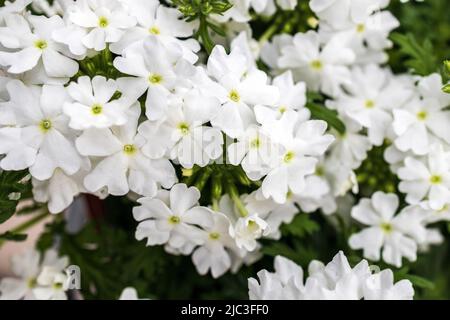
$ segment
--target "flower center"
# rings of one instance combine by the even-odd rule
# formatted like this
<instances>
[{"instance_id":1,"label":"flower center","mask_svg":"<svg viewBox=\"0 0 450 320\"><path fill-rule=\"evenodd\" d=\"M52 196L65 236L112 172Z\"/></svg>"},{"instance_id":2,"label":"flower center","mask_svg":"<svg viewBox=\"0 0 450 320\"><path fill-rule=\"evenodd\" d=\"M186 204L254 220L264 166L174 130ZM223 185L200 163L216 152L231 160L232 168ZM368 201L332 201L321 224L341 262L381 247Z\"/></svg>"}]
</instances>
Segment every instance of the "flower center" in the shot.
<instances>
[{"instance_id":1,"label":"flower center","mask_svg":"<svg viewBox=\"0 0 450 320\"><path fill-rule=\"evenodd\" d=\"M106 28L108 26L109 22L107 18L103 16L99 17L98 23L99 27L104 28Z\"/></svg>"},{"instance_id":2,"label":"flower center","mask_svg":"<svg viewBox=\"0 0 450 320\"><path fill-rule=\"evenodd\" d=\"M253 139L250 143L250 147L252 148L256 148L255 149L259 148L261 143L260 144L260 139L258 138Z\"/></svg>"},{"instance_id":3,"label":"flower center","mask_svg":"<svg viewBox=\"0 0 450 320\"><path fill-rule=\"evenodd\" d=\"M258 226L256 222L252 220L250 220L249 222L248 220L247 229L251 232L253 232L257 230L258 228Z\"/></svg>"},{"instance_id":4,"label":"flower center","mask_svg":"<svg viewBox=\"0 0 450 320\"><path fill-rule=\"evenodd\" d=\"M125 144L123 148L123 152L128 155L132 155L132 154L136 153L137 149L136 148L133 144Z\"/></svg>"},{"instance_id":5,"label":"flower center","mask_svg":"<svg viewBox=\"0 0 450 320\"><path fill-rule=\"evenodd\" d=\"M442 181L442 177L438 175L432 175L430 178L430 182L433 184L440 184Z\"/></svg>"},{"instance_id":6,"label":"flower center","mask_svg":"<svg viewBox=\"0 0 450 320\"><path fill-rule=\"evenodd\" d=\"M209 234L209 238L212 240L218 240L220 238L220 234L216 232L212 232Z\"/></svg>"},{"instance_id":7,"label":"flower center","mask_svg":"<svg viewBox=\"0 0 450 320\"><path fill-rule=\"evenodd\" d=\"M280 106L278 109L278 111L282 114L286 112L287 111L287 107L283 106Z\"/></svg>"},{"instance_id":8,"label":"flower center","mask_svg":"<svg viewBox=\"0 0 450 320\"><path fill-rule=\"evenodd\" d=\"M317 70L321 70L323 67L322 62L319 60L312 60L310 64L313 69Z\"/></svg>"},{"instance_id":9,"label":"flower center","mask_svg":"<svg viewBox=\"0 0 450 320\"><path fill-rule=\"evenodd\" d=\"M54 283L52 286L54 290L61 290L63 288L63 284L61 283Z\"/></svg>"},{"instance_id":10,"label":"flower center","mask_svg":"<svg viewBox=\"0 0 450 320\"><path fill-rule=\"evenodd\" d=\"M180 218L177 216L174 215L169 218L169 223L172 224L176 224L180 223Z\"/></svg>"},{"instance_id":11,"label":"flower center","mask_svg":"<svg viewBox=\"0 0 450 320\"><path fill-rule=\"evenodd\" d=\"M46 49L48 45L46 41L41 39L34 42L35 47L41 50L42 50Z\"/></svg>"},{"instance_id":12,"label":"flower center","mask_svg":"<svg viewBox=\"0 0 450 320\"><path fill-rule=\"evenodd\" d=\"M283 160L285 163L289 163L294 159L295 155L296 154L292 151L288 151L284 156Z\"/></svg>"},{"instance_id":13,"label":"flower center","mask_svg":"<svg viewBox=\"0 0 450 320\"><path fill-rule=\"evenodd\" d=\"M393 228L391 224L389 223L381 223L380 227L383 231L384 233L388 234L392 232Z\"/></svg>"},{"instance_id":14,"label":"flower center","mask_svg":"<svg viewBox=\"0 0 450 320\"><path fill-rule=\"evenodd\" d=\"M358 24L356 27L356 31L359 33L361 33L365 31L365 27L364 24Z\"/></svg>"},{"instance_id":15,"label":"flower center","mask_svg":"<svg viewBox=\"0 0 450 320\"><path fill-rule=\"evenodd\" d=\"M318 177L324 176L325 172L323 167L321 166L317 166L315 173L315 175L320 176Z\"/></svg>"},{"instance_id":16,"label":"flower center","mask_svg":"<svg viewBox=\"0 0 450 320\"><path fill-rule=\"evenodd\" d=\"M50 120L46 119L45 119L40 122L39 126L41 130L41 131L46 132L47 132L52 128L52 124Z\"/></svg>"},{"instance_id":17,"label":"flower center","mask_svg":"<svg viewBox=\"0 0 450 320\"><path fill-rule=\"evenodd\" d=\"M163 77L161 75L157 74L153 74L149 76L148 81L152 84L158 84L162 82L163 81Z\"/></svg>"},{"instance_id":18,"label":"flower center","mask_svg":"<svg viewBox=\"0 0 450 320\"><path fill-rule=\"evenodd\" d=\"M182 135L186 135L189 134L189 130L190 128L188 124L184 122L178 124L178 128L180 131Z\"/></svg>"},{"instance_id":19,"label":"flower center","mask_svg":"<svg viewBox=\"0 0 450 320\"><path fill-rule=\"evenodd\" d=\"M28 278L27 284L28 288L30 288L31 289L36 287L37 283L37 282L36 278L30 278L29 280Z\"/></svg>"},{"instance_id":20,"label":"flower center","mask_svg":"<svg viewBox=\"0 0 450 320\"><path fill-rule=\"evenodd\" d=\"M154 26L149 29L149 33L150 33L154 35L159 35L160 33L160 29L158 27Z\"/></svg>"},{"instance_id":21,"label":"flower center","mask_svg":"<svg viewBox=\"0 0 450 320\"><path fill-rule=\"evenodd\" d=\"M102 113L103 108L101 104L94 104L93 106L92 104L91 111L93 115L98 115Z\"/></svg>"},{"instance_id":22,"label":"flower center","mask_svg":"<svg viewBox=\"0 0 450 320\"><path fill-rule=\"evenodd\" d=\"M417 117L420 121L424 121L427 117L427 112L425 111L421 111L417 113Z\"/></svg>"},{"instance_id":23,"label":"flower center","mask_svg":"<svg viewBox=\"0 0 450 320\"><path fill-rule=\"evenodd\" d=\"M239 93L235 90L234 89L230 91L229 96L230 99L235 102L239 102L240 101L240 97Z\"/></svg>"},{"instance_id":24,"label":"flower center","mask_svg":"<svg viewBox=\"0 0 450 320\"><path fill-rule=\"evenodd\" d=\"M375 104L374 101L369 99L370 100L366 100L365 103L365 108L369 109L373 108Z\"/></svg>"}]
</instances>

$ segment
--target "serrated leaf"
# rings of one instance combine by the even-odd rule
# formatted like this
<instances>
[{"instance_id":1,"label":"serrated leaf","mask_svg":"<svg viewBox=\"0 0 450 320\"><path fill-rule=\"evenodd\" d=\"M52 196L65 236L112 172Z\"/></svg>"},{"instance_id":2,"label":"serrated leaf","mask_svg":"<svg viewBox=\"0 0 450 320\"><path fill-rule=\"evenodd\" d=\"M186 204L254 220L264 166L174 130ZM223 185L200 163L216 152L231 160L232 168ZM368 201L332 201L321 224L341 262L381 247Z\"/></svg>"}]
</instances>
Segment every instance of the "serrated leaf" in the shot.
<instances>
[{"instance_id":1,"label":"serrated leaf","mask_svg":"<svg viewBox=\"0 0 450 320\"><path fill-rule=\"evenodd\" d=\"M413 72L419 75L424 76L428 75L434 72L436 72L438 63L431 43L428 38L420 44L415 38L414 35L409 33L405 35L398 33L391 34L391 38L399 47L399 51L404 55L406 60L405 65L412 69Z\"/></svg>"},{"instance_id":2,"label":"serrated leaf","mask_svg":"<svg viewBox=\"0 0 450 320\"><path fill-rule=\"evenodd\" d=\"M313 233L319 230L320 226L316 222L311 219L308 214L298 214L290 224L284 224L281 229L284 235L290 235L301 238Z\"/></svg>"},{"instance_id":3,"label":"serrated leaf","mask_svg":"<svg viewBox=\"0 0 450 320\"><path fill-rule=\"evenodd\" d=\"M280 242L274 242L269 245L267 245L263 246L261 250L263 254L275 257L279 255L295 261L298 259L299 253L295 251L291 248L285 244Z\"/></svg>"}]
</instances>

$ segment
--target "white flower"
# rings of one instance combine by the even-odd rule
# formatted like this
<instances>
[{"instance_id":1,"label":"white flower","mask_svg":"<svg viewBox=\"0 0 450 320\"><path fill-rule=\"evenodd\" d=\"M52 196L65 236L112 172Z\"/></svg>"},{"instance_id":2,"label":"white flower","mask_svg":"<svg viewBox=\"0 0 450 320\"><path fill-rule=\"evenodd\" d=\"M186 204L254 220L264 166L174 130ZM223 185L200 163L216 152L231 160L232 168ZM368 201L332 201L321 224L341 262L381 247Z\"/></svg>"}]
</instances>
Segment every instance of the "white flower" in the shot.
<instances>
[{"instance_id":1,"label":"white flower","mask_svg":"<svg viewBox=\"0 0 450 320\"><path fill-rule=\"evenodd\" d=\"M400 108L412 94L411 89L404 85L404 82L394 77L388 69L383 69L374 64L370 64L363 67L354 67L351 71L351 80L349 84L344 84L345 92L333 101L327 101L327 106L331 107L355 121L363 127L368 129L368 136L371 143L378 146L382 144L383 140L387 135L387 130L392 122L391 110L394 108Z\"/></svg>"},{"instance_id":2,"label":"white flower","mask_svg":"<svg viewBox=\"0 0 450 320\"><path fill-rule=\"evenodd\" d=\"M404 167L399 168L397 172L398 176L402 180L399 184L399 190L407 194L406 199L407 203L415 204L419 203L422 199L427 198L430 207L435 210L441 210L446 204L450 204L450 153L443 150L441 145L434 144L431 148L431 150L426 159L419 159L411 157L407 157L404 162Z\"/></svg>"},{"instance_id":3,"label":"white flower","mask_svg":"<svg viewBox=\"0 0 450 320\"><path fill-rule=\"evenodd\" d=\"M119 300L149 300L147 299L139 299L137 291L134 287L127 287L123 289L120 295Z\"/></svg>"},{"instance_id":4,"label":"white flower","mask_svg":"<svg viewBox=\"0 0 450 320\"><path fill-rule=\"evenodd\" d=\"M347 65L351 64L355 58L354 53L349 49L345 47L345 43L340 37L336 36L322 46L319 40L318 34L314 31L309 31L305 33L298 33L292 38L292 43L286 45L281 48L281 55L279 58L278 63L281 68L291 68L296 79L304 81L311 90L320 90L326 94L336 96L341 92L340 85L350 83L350 77Z\"/></svg>"},{"instance_id":5,"label":"white flower","mask_svg":"<svg viewBox=\"0 0 450 320\"><path fill-rule=\"evenodd\" d=\"M278 76L273 79L272 85L278 88L280 93L278 101L275 104L271 105L277 111L278 119L285 112L288 110L298 110L304 107L306 102L306 86L304 82L294 83L292 72L289 70Z\"/></svg>"},{"instance_id":6,"label":"white flower","mask_svg":"<svg viewBox=\"0 0 450 320\"><path fill-rule=\"evenodd\" d=\"M176 177L174 169L170 162L166 158L152 160L148 158L142 153L141 149L145 142L144 138L137 133L137 125L140 112L140 108L138 104L134 104L128 111L128 118L124 126L116 127L109 129L88 129L83 132L81 136L76 139L76 146L80 153L86 156L103 157L92 170L84 179L84 184L87 190L95 192L106 186L110 194L115 195L125 195L131 190L141 195L148 196L154 196L161 185L167 188L171 187L176 181Z\"/></svg>"},{"instance_id":7,"label":"white flower","mask_svg":"<svg viewBox=\"0 0 450 320\"><path fill-rule=\"evenodd\" d=\"M271 273L265 270L258 271L259 282L253 278L248 278L249 296L250 300L276 300L280 299L291 300L358 300L362 298L369 300L374 299L398 300L412 299L414 292L411 282L405 279L393 284L393 274L390 269L386 269L377 274L371 274L369 266L366 260L361 260L353 269L341 250L326 267L321 261L311 261L308 268L309 276L304 281L302 268L289 259L279 256L275 257L275 272Z\"/></svg>"},{"instance_id":8,"label":"white flower","mask_svg":"<svg viewBox=\"0 0 450 320\"><path fill-rule=\"evenodd\" d=\"M40 256L39 252L32 250L28 250L22 254L13 256L11 260L12 270L15 276L19 277L19 279L15 278L5 278L0 281L0 299L5 300L31 299L35 299L32 289L36 286L36 281L40 271Z\"/></svg>"},{"instance_id":9,"label":"white flower","mask_svg":"<svg viewBox=\"0 0 450 320\"><path fill-rule=\"evenodd\" d=\"M450 144L450 130L448 130L448 124L450 121L450 111L444 109L450 105L450 95L446 94L440 90L442 83L441 76L437 74L421 78L417 86L420 97L415 97L402 108L393 110L394 119L393 128L398 137L394 141L397 148L404 152L410 150L419 155L423 155L428 153L433 134Z\"/></svg>"},{"instance_id":10,"label":"white flower","mask_svg":"<svg viewBox=\"0 0 450 320\"><path fill-rule=\"evenodd\" d=\"M14 115L14 125L0 128L0 154L7 154L1 161L0 166L5 170L18 170L29 168L31 174L36 178L42 180L50 178L56 168L61 168L66 174L71 175L77 172L81 165L81 159L73 144L73 134L67 126L67 118L62 112L62 106L69 98L63 86L53 86L45 85L41 88L34 86L27 87L21 81L11 81L6 85L11 100L5 103L5 108L10 109Z\"/></svg>"},{"instance_id":11,"label":"white flower","mask_svg":"<svg viewBox=\"0 0 450 320\"><path fill-rule=\"evenodd\" d=\"M410 281L408 280L401 280L394 284L394 277L393 273L390 269L386 269L382 271L371 276L367 279L363 288L364 296L365 300L413 300L414 290Z\"/></svg>"},{"instance_id":12,"label":"white flower","mask_svg":"<svg viewBox=\"0 0 450 320\"><path fill-rule=\"evenodd\" d=\"M68 300L65 291L69 290L68 289L68 279L67 275L56 268L52 266L44 266L40 274L37 279L37 287L33 291L37 300Z\"/></svg>"},{"instance_id":13,"label":"white flower","mask_svg":"<svg viewBox=\"0 0 450 320\"><path fill-rule=\"evenodd\" d=\"M296 194L301 193L305 186L304 176L314 173L316 165L318 161L317 157L323 154L334 139L333 135L324 134L327 127L326 122L319 120L308 120L297 123L298 115L294 111L289 111L284 113L280 120L273 123L268 131L272 133L272 137L280 146L276 152L277 160L263 181L262 188L262 192L266 198L271 197L278 203L284 203L289 190Z\"/></svg>"},{"instance_id":14,"label":"white flower","mask_svg":"<svg viewBox=\"0 0 450 320\"><path fill-rule=\"evenodd\" d=\"M230 224L229 232L230 236L234 239L238 248L243 248L249 251L253 251L257 246L257 242L256 240L270 233L270 229L268 226L267 222L262 219L256 214L252 214L245 217L240 217L232 227Z\"/></svg>"},{"instance_id":15,"label":"white flower","mask_svg":"<svg viewBox=\"0 0 450 320\"><path fill-rule=\"evenodd\" d=\"M230 221L227 216L219 212L214 212L212 215L213 223L211 227L204 228L206 232L204 235L204 244L195 249L192 255L192 260L196 267L199 274L204 275L210 270L213 278L217 278L223 275L226 271L230 269L232 260L230 256L229 249L234 250L236 246L234 240L229 236Z\"/></svg>"},{"instance_id":16,"label":"white flower","mask_svg":"<svg viewBox=\"0 0 450 320\"><path fill-rule=\"evenodd\" d=\"M2 23L5 16L9 14L20 13L24 11L25 9L33 0L16 0L12 2L10 1L5 1L3 6L0 9L0 23Z\"/></svg>"},{"instance_id":17,"label":"white flower","mask_svg":"<svg viewBox=\"0 0 450 320\"><path fill-rule=\"evenodd\" d=\"M325 175L323 167L319 165L314 174L306 177L305 180L305 189L299 194L294 194L290 195L293 201L299 205L302 211L308 213L313 212L320 208L324 214L332 214L336 209L335 197L333 196L330 183Z\"/></svg>"},{"instance_id":18,"label":"white flower","mask_svg":"<svg viewBox=\"0 0 450 320\"><path fill-rule=\"evenodd\" d=\"M169 102L170 94L181 81L186 81L194 72L190 63L182 58L182 50L180 46L175 43L167 44L163 44L156 36L150 35L141 46L134 46L123 54L123 57L117 57L114 61L114 66L123 73L134 76L136 78L122 78L118 80L124 91L137 99L147 91L147 95L145 104L146 108L146 116L151 120L159 120L165 117Z\"/></svg>"},{"instance_id":19,"label":"white flower","mask_svg":"<svg viewBox=\"0 0 450 320\"><path fill-rule=\"evenodd\" d=\"M392 47L392 42L387 38L390 32L399 26L398 20L388 11L379 10L387 5L387 3L381 5L380 0L348 1L326 1L316 0L309 3L314 12L320 17L319 26L319 33L327 39L337 34L345 37L351 47L357 55L357 62L362 63L373 62L382 63L387 60L387 55L381 50Z\"/></svg>"},{"instance_id":20,"label":"white flower","mask_svg":"<svg viewBox=\"0 0 450 320\"><path fill-rule=\"evenodd\" d=\"M251 126L246 129L244 133L237 138L238 141L228 146L227 151L227 156L231 164L236 165L240 164L250 179L257 180L266 175L270 168L269 166L271 162L272 153L276 148L270 139L270 133L264 131L261 127L255 126Z\"/></svg>"},{"instance_id":21,"label":"white flower","mask_svg":"<svg viewBox=\"0 0 450 320\"><path fill-rule=\"evenodd\" d=\"M257 273L259 279L259 283L255 278L248 278L249 296L250 300L274 300L287 299L291 300L296 299L301 299L303 292L303 272L302 268L293 262L286 258L281 256L276 256L274 263L275 272L271 273L265 270L262 270Z\"/></svg>"},{"instance_id":22,"label":"white flower","mask_svg":"<svg viewBox=\"0 0 450 320\"><path fill-rule=\"evenodd\" d=\"M77 0L67 9L66 14L71 25L55 34L55 38L59 41L68 45L71 49L75 49L75 54L85 54L86 50L82 47L99 51L106 49L106 44L116 42L120 40L126 30L132 27L136 24L136 19L128 14L127 11L121 1L113 0L104 1L102 0Z\"/></svg>"},{"instance_id":23,"label":"white flower","mask_svg":"<svg viewBox=\"0 0 450 320\"><path fill-rule=\"evenodd\" d=\"M291 45L292 43L293 36L284 33L282 34L276 35L272 38L271 42L267 42L262 45L261 52L261 58L264 62L266 64L272 69L276 72L280 70L279 61L279 57L281 56L281 52L282 48L288 45Z\"/></svg>"},{"instance_id":24,"label":"white flower","mask_svg":"<svg viewBox=\"0 0 450 320\"><path fill-rule=\"evenodd\" d=\"M278 88L267 84L267 75L263 72L253 67L249 67L249 63L245 55L238 47L231 51L229 55L226 54L225 49L221 46L216 46L211 53L208 60L207 67L208 72L213 78L219 82L220 86L214 94L220 99L223 104L216 117L211 120L212 125L219 128L231 137L235 138L244 132L245 128L252 123L255 123L252 107L257 104L272 105L279 99L279 93Z\"/></svg>"},{"instance_id":25,"label":"white flower","mask_svg":"<svg viewBox=\"0 0 450 320\"><path fill-rule=\"evenodd\" d=\"M194 164L204 167L212 160L216 159L222 155L223 136L220 130L205 125L213 117L220 105L219 101L215 98L205 97L195 92L190 92L183 97L181 102L171 103L166 113L165 120L160 122L152 121L146 121L140 125L139 131L148 141L143 148L143 152L150 157L158 157L168 151L171 159L177 160L184 168L192 168Z\"/></svg>"},{"instance_id":26,"label":"white flower","mask_svg":"<svg viewBox=\"0 0 450 320\"><path fill-rule=\"evenodd\" d=\"M23 16L17 15L8 15L5 19L6 27L0 28L0 41L2 45L11 50L0 52L0 65L7 66L9 73L20 74L33 69L42 61L45 72L49 77L64 78L69 78L76 74L78 70L78 63L67 56L67 51L64 46L55 42L52 37L52 31L64 27L63 19L58 16L53 16L49 18L42 16L28 16L28 19L33 29L31 30L29 25Z\"/></svg>"},{"instance_id":27,"label":"white flower","mask_svg":"<svg viewBox=\"0 0 450 320\"><path fill-rule=\"evenodd\" d=\"M368 226L357 234L353 234L349 239L349 244L352 249L363 249L364 257L377 261L380 259L380 250L382 249L382 256L384 261L397 267L401 267L403 256L412 261L416 261L417 242L413 239L421 239L425 237L425 229L422 223L423 218L410 214L411 210L418 209L414 207L408 207L403 210L398 215L394 216L399 204L398 197L394 194L386 194L382 192L375 192L371 199L364 198L352 209L351 214L354 219Z\"/></svg>"},{"instance_id":28,"label":"white flower","mask_svg":"<svg viewBox=\"0 0 450 320\"><path fill-rule=\"evenodd\" d=\"M132 0L126 2L131 15L137 18L137 25L127 30L118 42L112 43L110 46L111 51L117 54L120 54L129 47L137 43L142 43L149 34L157 36L163 43L169 44L175 42L181 45L183 49L183 57L193 63L198 59L195 54L200 48L198 43L195 39L181 40L177 38L186 38L191 37L196 26L196 22L187 22L181 19L182 15L180 11L174 8L169 8L162 5L156 0Z\"/></svg>"},{"instance_id":29,"label":"white flower","mask_svg":"<svg viewBox=\"0 0 450 320\"><path fill-rule=\"evenodd\" d=\"M260 188L243 199L247 210L251 213L255 213L268 224L268 232L263 236L272 239L281 239L281 233L279 229L282 223L287 223L286 224L290 223L299 211L292 201L292 197L288 196L288 201L283 204L279 204L270 199L266 199L263 195Z\"/></svg>"},{"instance_id":30,"label":"white flower","mask_svg":"<svg viewBox=\"0 0 450 320\"><path fill-rule=\"evenodd\" d=\"M320 20L325 22L334 28L339 29L347 27L347 26L366 21L369 16L374 12L382 8L386 7L390 0L363 0L365 1L357 0L311 0L309 4L312 11L318 16Z\"/></svg>"},{"instance_id":31,"label":"white flower","mask_svg":"<svg viewBox=\"0 0 450 320\"><path fill-rule=\"evenodd\" d=\"M3 278L0 282L0 300L13 300L24 299L28 300L43 299L66 299L66 296L62 289L63 288L67 289L68 284L64 270L68 264L68 257L58 257L57 252L53 250L47 250L42 260L39 252L35 250L30 249L21 254L14 255L11 260L12 270L16 278Z\"/></svg>"},{"instance_id":32,"label":"white flower","mask_svg":"<svg viewBox=\"0 0 450 320\"><path fill-rule=\"evenodd\" d=\"M32 189L34 200L43 203L47 203L48 208L51 213L59 213L65 210L73 201L76 196L83 192L87 192L83 185L84 178L91 168L90 161L86 158L82 164L82 168L78 172L73 175L68 175L61 169L57 168L49 179L41 181L35 178L32 179L33 188ZM96 195L100 196L102 195L98 194Z\"/></svg>"},{"instance_id":33,"label":"white flower","mask_svg":"<svg viewBox=\"0 0 450 320\"><path fill-rule=\"evenodd\" d=\"M120 99L111 100L118 89L116 81L100 76L95 76L92 80L87 76L78 77L78 82L71 82L67 88L68 94L73 98L74 102L69 102L64 105L64 112L70 119L69 126L74 129L81 130L92 128L108 128L115 125L124 125L126 122L126 109L127 105Z\"/></svg>"},{"instance_id":34,"label":"white flower","mask_svg":"<svg viewBox=\"0 0 450 320\"><path fill-rule=\"evenodd\" d=\"M309 276L305 283L314 289L310 289L309 295L314 299L337 300L358 300L363 298L362 288L366 279L370 276L369 263L365 260L361 260L355 267L351 267L342 251L334 256L332 261L325 266L322 262L315 260L311 261L308 268Z\"/></svg>"},{"instance_id":35,"label":"white flower","mask_svg":"<svg viewBox=\"0 0 450 320\"><path fill-rule=\"evenodd\" d=\"M168 244L175 249L181 248L187 243L192 243L199 245L204 244L204 230L199 227L207 229L213 226L213 213L209 208L198 206L198 201L200 197L200 191L194 187L188 187L184 184L175 184L170 191L160 191L158 197L154 198L145 197L138 200L141 206L133 208L133 216L139 223L136 232L136 239L141 240L147 237L147 246L169 243Z\"/></svg>"},{"instance_id":36,"label":"white flower","mask_svg":"<svg viewBox=\"0 0 450 320\"><path fill-rule=\"evenodd\" d=\"M424 219L425 223L429 224L441 221L450 221L450 206L449 204L443 205L445 206L438 210L434 210L430 208L429 203L430 202L424 202L420 204L426 211L427 209L427 214Z\"/></svg>"},{"instance_id":37,"label":"white flower","mask_svg":"<svg viewBox=\"0 0 450 320\"><path fill-rule=\"evenodd\" d=\"M341 134L337 132L335 135L336 139L330 147L330 153L329 157L330 161L334 161L352 169L357 169L367 157L367 153L372 147L371 142L367 136L361 133L362 128L359 124L345 116L340 118L344 121L346 128L345 133Z\"/></svg>"}]
</instances>

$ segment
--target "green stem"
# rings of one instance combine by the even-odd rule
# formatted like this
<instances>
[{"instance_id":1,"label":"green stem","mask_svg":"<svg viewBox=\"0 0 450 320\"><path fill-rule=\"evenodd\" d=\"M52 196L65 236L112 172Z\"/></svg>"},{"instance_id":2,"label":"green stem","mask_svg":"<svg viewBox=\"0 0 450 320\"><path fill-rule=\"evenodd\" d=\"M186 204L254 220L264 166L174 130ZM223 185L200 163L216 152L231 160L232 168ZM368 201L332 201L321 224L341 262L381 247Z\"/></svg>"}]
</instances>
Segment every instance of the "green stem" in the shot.
<instances>
[{"instance_id":1,"label":"green stem","mask_svg":"<svg viewBox=\"0 0 450 320\"><path fill-rule=\"evenodd\" d=\"M213 198L212 201L212 209L217 212L221 211L220 210L219 205L219 200L215 198Z\"/></svg>"},{"instance_id":2,"label":"green stem","mask_svg":"<svg viewBox=\"0 0 450 320\"><path fill-rule=\"evenodd\" d=\"M273 34L275 34L278 29L280 25L283 21L283 15L279 15L267 30L262 34L258 41L260 45L262 45L270 39Z\"/></svg>"},{"instance_id":3,"label":"green stem","mask_svg":"<svg viewBox=\"0 0 450 320\"><path fill-rule=\"evenodd\" d=\"M248 214L248 212L241 200L239 194L239 193L231 177L230 176L227 180L226 189L227 187L227 192L231 198L235 205L241 217L246 217Z\"/></svg>"},{"instance_id":4,"label":"green stem","mask_svg":"<svg viewBox=\"0 0 450 320\"><path fill-rule=\"evenodd\" d=\"M199 191L203 191L202 190L209 179L212 173L212 171L211 167L205 167L203 172L201 172L198 178L195 183L195 188L196 186Z\"/></svg>"},{"instance_id":5,"label":"green stem","mask_svg":"<svg viewBox=\"0 0 450 320\"><path fill-rule=\"evenodd\" d=\"M49 213L46 209L43 213L39 214L27 221L10 230L11 233L22 233L22 232L27 230L43 220L48 216L49 216ZM3 245L5 241L0 240L0 247Z\"/></svg>"}]
</instances>

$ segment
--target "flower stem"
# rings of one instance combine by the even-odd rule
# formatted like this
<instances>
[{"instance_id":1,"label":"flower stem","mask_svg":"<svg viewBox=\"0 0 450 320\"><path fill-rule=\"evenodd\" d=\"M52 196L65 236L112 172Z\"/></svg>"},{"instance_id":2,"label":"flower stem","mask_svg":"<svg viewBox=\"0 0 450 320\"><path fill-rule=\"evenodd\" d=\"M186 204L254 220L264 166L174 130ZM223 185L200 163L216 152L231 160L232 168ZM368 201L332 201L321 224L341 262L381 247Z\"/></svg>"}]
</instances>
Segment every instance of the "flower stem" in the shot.
<instances>
[{"instance_id":1,"label":"flower stem","mask_svg":"<svg viewBox=\"0 0 450 320\"><path fill-rule=\"evenodd\" d=\"M35 216L29 220L19 225L11 230L9 231L12 233L20 233L27 230L37 224L43 220L48 216L49 216L49 212L50 211L46 210L44 212ZM0 247L4 244L5 240L0 240Z\"/></svg>"},{"instance_id":2,"label":"flower stem","mask_svg":"<svg viewBox=\"0 0 450 320\"><path fill-rule=\"evenodd\" d=\"M248 212L241 200L239 194L239 193L231 177L228 177L226 185L227 191L227 192L231 198L235 205L241 217L246 217L248 214Z\"/></svg>"}]
</instances>

